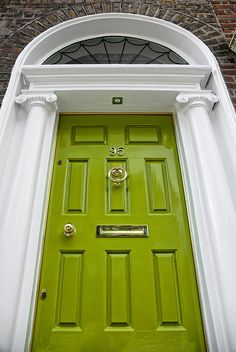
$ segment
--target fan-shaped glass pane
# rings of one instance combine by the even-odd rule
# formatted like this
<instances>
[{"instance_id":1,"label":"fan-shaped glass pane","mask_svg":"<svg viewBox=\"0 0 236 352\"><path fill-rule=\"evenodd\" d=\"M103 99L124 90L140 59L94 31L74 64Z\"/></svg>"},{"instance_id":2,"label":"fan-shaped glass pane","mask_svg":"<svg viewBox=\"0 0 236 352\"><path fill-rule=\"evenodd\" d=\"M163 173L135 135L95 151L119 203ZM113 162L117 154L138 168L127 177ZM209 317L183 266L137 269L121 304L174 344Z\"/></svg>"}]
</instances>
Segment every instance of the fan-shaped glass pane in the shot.
<instances>
[{"instance_id":1,"label":"fan-shaped glass pane","mask_svg":"<svg viewBox=\"0 0 236 352\"><path fill-rule=\"evenodd\" d=\"M188 64L185 60L172 50L164 46L157 43L151 42L141 39L129 37L115 36L107 36L105 37L100 37L74 43L60 50L49 57L43 64Z\"/></svg>"}]
</instances>

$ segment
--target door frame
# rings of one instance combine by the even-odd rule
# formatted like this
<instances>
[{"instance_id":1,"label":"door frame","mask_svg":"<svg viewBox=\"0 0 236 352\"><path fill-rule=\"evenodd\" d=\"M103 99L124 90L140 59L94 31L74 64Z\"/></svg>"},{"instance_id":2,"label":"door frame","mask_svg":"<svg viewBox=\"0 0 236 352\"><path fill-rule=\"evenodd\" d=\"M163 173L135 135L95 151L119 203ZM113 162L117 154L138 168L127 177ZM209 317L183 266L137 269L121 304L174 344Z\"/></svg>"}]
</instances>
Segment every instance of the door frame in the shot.
<instances>
[{"instance_id":1,"label":"door frame","mask_svg":"<svg viewBox=\"0 0 236 352\"><path fill-rule=\"evenodd\" d=\"M0 322L2 336L0 348L3 351L29 351L36 301L51 175L58 119L58 112L66 112L70 103L74 111L94 111L95 107L87 101L83 102L84 92L88 92L92 102L102 98L110 102L111 96L124 95L129 103L120 107L114 107L110 104L101 105L97 112L137 112L141 114L147 112L168 112L173 114L189 219L196 271L208 348L212 352L227 352L236 350L236 340L234 328L236 284L232 279L236 260L234 255L236 222L232 175L236 174L236 164L233 154L236 129L233 109L218 67L209 50L195 36L179 27L161 20L148 18L144 16L123 14L106 14L68 21L50 29L41 35L39 40L34 40L19 58L15 66L3 106L1 124L1 166L1 201L0 208L4 220L2 224L0 242L0 277L2 284L0 304L1 317ZM124 35L134 35L134 30L128 28L138 28L137 21L147 27L144 31L151 33L158 28L165 31L160 41L173 48L175 39L185 40L186 54L182 47L182 55L190 60L191 66L154 66L84 65L83 67L41 66L38 61L45 58L45 47L49 57L48 43L52 43L55 36L65 43L65 36L61 37L61 32L78 34L78 25L85 29L92 20L94 35L97 34L96 25L112 24L123 22L127 24ZM194 48L193 53L197 56L201 50L201 62L194 62L194 56L190 58L189 47ZM220 99L212 92L215 87ZM59 46L58 40L54 45L54 49ZM14 253L13 258L9 261L10 253ZM229 166L225 160L231 161Z\"/></svg>"}]
</instances>

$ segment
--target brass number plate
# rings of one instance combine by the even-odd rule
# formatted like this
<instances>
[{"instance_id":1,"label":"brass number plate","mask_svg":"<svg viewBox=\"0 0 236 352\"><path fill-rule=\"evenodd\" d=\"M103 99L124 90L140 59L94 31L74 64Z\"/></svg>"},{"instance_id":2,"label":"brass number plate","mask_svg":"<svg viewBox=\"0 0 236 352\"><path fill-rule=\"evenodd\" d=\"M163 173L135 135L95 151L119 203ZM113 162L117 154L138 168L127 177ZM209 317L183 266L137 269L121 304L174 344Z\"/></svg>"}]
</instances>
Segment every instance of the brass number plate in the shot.
<instances>
[{"instance_id":1,"label":"brass number plate","mask_svg":"<svg viewBox=\"0 0 236 352\"><path fill-rule=\"evenodd\" d=\"M125 148L121 146L117 148L114 146L113 146L109 148L109 154L112 156L118 155L119 156L123 156L125 152L124 149Z\"/></svg>"}]
</instances>

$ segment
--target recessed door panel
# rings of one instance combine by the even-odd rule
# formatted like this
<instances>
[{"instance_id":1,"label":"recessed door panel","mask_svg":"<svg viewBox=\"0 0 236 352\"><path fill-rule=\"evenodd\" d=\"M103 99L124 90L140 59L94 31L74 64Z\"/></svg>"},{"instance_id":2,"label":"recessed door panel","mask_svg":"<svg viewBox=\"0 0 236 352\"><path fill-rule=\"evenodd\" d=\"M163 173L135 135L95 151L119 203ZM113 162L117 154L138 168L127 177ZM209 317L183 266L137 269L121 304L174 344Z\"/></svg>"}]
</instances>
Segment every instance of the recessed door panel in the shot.
<instances>
[{"instance_id":1,"label":"recessed door panel","mask_svg":"<svg viewBox=\"0 0 236 352\"><path fill-rule=\"evenodd\" d=\"M146 174L147 180L148 198L149 208L151 213L160 212L170 212L170 206L169 187L168 182L167 169L166 160L160 160L146 160Z\"/></svg>"},{"instance_id":2,"label":"recessed door panel","mask_svg":"<svg viewBox=\"0 0 236 352\"><path fill-rule=\"evenodd\" d=\"M124 214L129 212L129 196L127 184L127 181L122 182L120 186L118 187L114 186L114 184L109 180L111 179L107 178L107 190L108 188L107 197L107 206L108 214ZM107 162L107 173L114 167L121 167L125 169L127 169L127 161L118 159L119 160L112 160L108 159Z\"/></svg>"},{"instance_id":3,"label":"recessed door panel","mask_svg":"<svg viewBox=\"0 0 236 352\"><path fill-rule=\"evenodd\" d=\"M83 289L83 253L79 252L62 252L60 255L60 261L59 280L57 300L56 317L57 326L64 328L74 328L81 329L81 308Z\"/></svg>"},{"instance_id":4,"label":"recessed door panel","mask_svg":"<svg viewBox=\"0 0 236 352\"><path fill-rule=\"evenodd\" d=\"M131 300L131 293L130 270L130 252L126 251L120 251L114 252L108 251L107 254L107 319L108 327L115 328L130 327L132 322L131 315L132 317Z\"/></svg>"},{"instance_id":5,"label":"recessed door panel","mask_svg":"<svg viewBox=\"0 0 236 352\"><path fill-rule=\"evenodd\" d=\"M87 125L84 126L73 126L72 129L72 144L78 144L82 143L83 144L106 144L107 142L107 130L106 126Z\"/></svg>"},{"instance_id":6,"label":"recessed door panel","mask_svg":"<svg viewBox=\"0 0 236 352\"><path fill-rule=\"evenodd\" d=\"M64 211L70 213L82 213L86 212L87 196L87 191L88 169L88 160L67 160L67 169L65 185L64 196Z\"/></svg>"},{"instance_id":7,"label":"recessed door panel","mask_svg":"<svg viewBox=\"0 0 236 352\"><path fill-rule=\"evenodd\" d=\"M155 282L157 305L157 312L158 328L162 327L173 328L178 327L182 325L182 315L180 298L179 283L177 266L176 251L164 251L162 252L154 252L154 268Z\"/></svg>"},{"instance_id":8,"label":"recessed door panel","mask_svg":"<svg viewBox=\"0 0 236 352\"><path fill-rule=\"evenodd\" d=\"M133 126L126 126L126 143L129 144L137 144L141 143L146 144L152 143L157 144L161 142L161 136L160 127L158 126L149 126L139 125Z\"/></svg>"},{"instance_id":9,"label":"recessed door panel","mask_svg":"<svg viewBox=\"0 0 236 352\"><path fill-rule=\"evenodd\" d=\"M55 159L39 291L46 289L47 296L41 299L39 294L32 351L83 352L206 352L202 325L190 238L172 120L171 116L117 115L67 115L60 116L58 136Z\"/></svg>"}]
</instances>

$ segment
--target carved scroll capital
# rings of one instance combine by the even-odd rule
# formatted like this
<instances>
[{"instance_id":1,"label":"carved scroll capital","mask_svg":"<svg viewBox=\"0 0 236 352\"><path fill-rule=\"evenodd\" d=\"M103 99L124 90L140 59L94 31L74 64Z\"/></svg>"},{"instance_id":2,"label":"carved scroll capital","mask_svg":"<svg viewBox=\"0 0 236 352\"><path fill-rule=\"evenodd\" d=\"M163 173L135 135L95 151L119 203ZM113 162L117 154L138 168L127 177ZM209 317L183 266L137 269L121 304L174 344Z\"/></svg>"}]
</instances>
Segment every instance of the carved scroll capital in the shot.
<instances>
[{"instance_id":1,"label":"carved scroll capital","mask_svg":"<svg viewBox=\"0 0 236 352\"><path fill-rule=\"evenodd\" d=\"M182 110L188 109L192 107L203 106L211 110L215 103L218 102L218 97L210 91L200 91L198 92L183 92L179 94L176 98L177 103L177 107Z\"/></svg>"},{"instance_id":2,"label":"carved scroll capital","mask_svg":"<svg viewBox=\"0 0 236 352\"><path fill-rule=\"evenodd\" d=\"M18 95L15 99L15 102L23 107L27 109L33 106L42 106L47 109L52 109L52 108L56 109L57 107L57 103L56 105L57 100L57 96L53 93L27 93Z\"/></svg>"}]
</instances>

